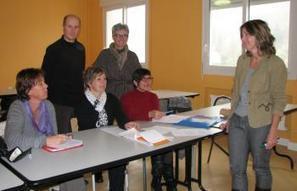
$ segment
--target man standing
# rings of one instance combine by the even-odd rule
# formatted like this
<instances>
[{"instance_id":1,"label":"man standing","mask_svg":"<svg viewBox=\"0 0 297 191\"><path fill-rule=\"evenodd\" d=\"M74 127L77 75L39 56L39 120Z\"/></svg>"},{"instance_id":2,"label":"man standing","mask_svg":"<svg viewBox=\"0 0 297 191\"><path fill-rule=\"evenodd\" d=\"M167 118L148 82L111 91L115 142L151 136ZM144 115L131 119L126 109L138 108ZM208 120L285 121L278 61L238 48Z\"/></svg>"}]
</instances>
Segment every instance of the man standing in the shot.
<instances>
[{"instance_id":1,"label":"man standing","mask_svg":"<svg viewBox=\"0 0 297 191\"><path fill-rule=\"evenodd\" d=\"M83 83L82 76L85 65L85 48L80 42L76 41L80 31L80 18L75 15L66 15L63 20L63 34L61 38L46 48L46 53L43 60L42 67L45 73L45 80L48 85L48 98L54 105L57 117L58 133L64 133L71 132L70 120L74 113L74 108L80 101L83 95Z\"/></svg>"}]
</instances>

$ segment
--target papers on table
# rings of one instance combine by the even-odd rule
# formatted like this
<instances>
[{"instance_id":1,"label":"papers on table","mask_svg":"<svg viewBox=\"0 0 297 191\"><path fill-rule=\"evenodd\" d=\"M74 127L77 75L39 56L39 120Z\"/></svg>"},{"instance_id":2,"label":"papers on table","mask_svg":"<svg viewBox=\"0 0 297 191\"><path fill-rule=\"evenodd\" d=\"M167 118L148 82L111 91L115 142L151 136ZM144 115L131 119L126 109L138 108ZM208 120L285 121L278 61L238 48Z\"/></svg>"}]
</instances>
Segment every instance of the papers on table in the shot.
<instances>
[{"instance_id":1,"label":"papers on table","mask_svg":"<svg viewBox=\"0 0 297 191\"><path fill-rule=\"evenodd\" d=\"M67 150L83 146L83 141L81 140L73 139L69 139L67 140L63 143L58 145L53 146L49 147L51 146L43 146L43 149L50 152L54 152Z\"/></svg>"},{"instance_id":2,"label":"papers on table","mask_svg":"<svg viewBox=\"0 0 297 191\"><path fill-rule=\"evenodd\" d=\"M164 144L169 142L171 138L164 136L156 130L155 129L151 129L142 131L139 131L133 128L126 131L119 133L119 135L124 137L130 140L136 141L140 143L142 143L149 146L154 146Z\"/></svg>"},{"instance_id":3,"label":"papers on table","mask_svg":"<svg viewBox=\"0 0 297 191\"><path fill-rule=\"evenodd\" d=\"M153 129L157 131L161 134L163 135L168 134L172 132L172 130L176 129L176 128L168 126L162 126L157 125L150 127L144 129L146 130L151 130Z\"/></svg>"},{"instance_id":4,"label":"papers on table","mask_svg":"<svg viewBox=\"0 0 297 191\"><path fill-rule=\"evenodd\" d=\"M133 128L128 130L124 130L117 127L112 127L102 128L100 129L110 134L117 136L121 136L130 140L138 142L149 146L153 146L154 144L152 143L162 140L162 138L168 139L169 141L173 140L173 137L181 137L188 136L201 137L215 134L220 132L223 130L216 128L190 128L173 126L169 126L155 125L155 126L144 128L140 131L137 130ZM142 136L146 137L146 139L137 139Z\"/></svg>"},{"instance_id":5,"label":"papers on table","mask_svg":"<svg viewBox=\"0 0 297 191\"><path fill-rule=\"evenodd\" d=\"M156 122L164 123L168 123L172 124L177 123L187 118L189 118L189 116L184 116L172 114L172 115L163 116L162 118L157 120L158 119L154 119L151 121Z\"/></svg>"}]
</instances>

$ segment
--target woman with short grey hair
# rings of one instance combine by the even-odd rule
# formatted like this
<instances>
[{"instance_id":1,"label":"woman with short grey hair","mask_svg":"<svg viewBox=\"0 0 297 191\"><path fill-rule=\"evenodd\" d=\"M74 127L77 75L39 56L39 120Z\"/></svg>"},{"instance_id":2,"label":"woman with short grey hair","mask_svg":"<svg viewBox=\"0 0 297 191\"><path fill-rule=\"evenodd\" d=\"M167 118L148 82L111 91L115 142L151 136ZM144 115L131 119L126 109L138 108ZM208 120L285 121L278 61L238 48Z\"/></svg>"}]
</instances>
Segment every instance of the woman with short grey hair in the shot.
<instances>
[{"instance_id":1,"label":"woman with short grey hair","mask_svg":"<svg viewBox=\"0 0 297 191\"><path fill-rule=\"evenodd\" d=\"M129 30L128 25L120 23L117 24L112 27L112 35L115 35L117 31L124 30L126 31L129 36Z\"/></svg>"},{"instance_id":2,"label":"woman with short grey hair","mask_svg":"<svg viewBox=\"0 0 297 191\"><path fill-rule=\"evenodd\" d=\"M118 23L112 27L112 33L113 41L108 48L101 51L94 64L97 67L101 67L105 71L107 79L107 86L106 91L113 94L119 99L125 93L134 89L132 81L132 74L136 69L141 68L137 55L129 49L127 43L129 35L129 27L125 24Z\"/></svg>"}]
</instances>

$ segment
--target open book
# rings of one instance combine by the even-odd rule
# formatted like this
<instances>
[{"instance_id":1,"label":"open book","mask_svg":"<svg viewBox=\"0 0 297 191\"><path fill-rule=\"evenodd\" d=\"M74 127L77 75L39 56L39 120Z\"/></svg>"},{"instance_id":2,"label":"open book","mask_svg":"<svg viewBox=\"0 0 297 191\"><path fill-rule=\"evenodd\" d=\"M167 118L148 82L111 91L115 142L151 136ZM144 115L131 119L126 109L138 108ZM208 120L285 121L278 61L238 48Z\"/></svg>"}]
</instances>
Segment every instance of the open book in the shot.
<instances>
[{"instance_id":1,"label":"open book","mask_svg":"<svg viewBox=\"0 0 297 191\"><path fill-rule=\"evenodd\" d=\"M51 152L63 151L79 147L83 146L83 141L81 140L73 139L69 139L67 140L63 143L58 145L52 146L46 146L46 145L42 147L45 150Z\"/></svg>"},{"instance_id":2,"label":"open book","mask_svg":"<svg viewBox=\"0 0 297 191\"><path fill-rule=\"evenodd\" d=\"M153 129L144 131L139 131L133 128L126 131L119 134L119 135L131 140L136 141L143 144L150 146L156 146L164 144L169 142L170 140L157 131Z\"/></svg>"}]
</instances>

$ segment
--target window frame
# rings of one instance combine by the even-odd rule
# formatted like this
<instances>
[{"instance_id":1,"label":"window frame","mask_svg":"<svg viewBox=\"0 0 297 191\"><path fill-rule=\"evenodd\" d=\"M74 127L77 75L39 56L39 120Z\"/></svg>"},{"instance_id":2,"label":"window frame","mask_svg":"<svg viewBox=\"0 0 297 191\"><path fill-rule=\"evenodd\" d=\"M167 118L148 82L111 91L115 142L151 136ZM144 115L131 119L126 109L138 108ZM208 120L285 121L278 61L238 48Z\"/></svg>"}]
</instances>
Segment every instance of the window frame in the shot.
<instances>
[{"instance_id":1,"label":"window frame","mask_svg":"<svg viewBox=\"0 0 297 191\"><path fill-rule=\"evenodd\" d=\"M214 66L209 64L209 56L210 34L210 0L202 0L202 17L203 15L202 22L203 27L202 34L202 67L203 75L214 75L233 76L235 72L235 66ZM297 79L297 63L293 63L297 61L297 54L294 55L294 52L297 52L297 43L293 43L297 41L297 22L293 22L297 17L297 1L290 0L290 12L289 19L290 17L289 30L289 34L288 57L288 79L293 79L291 80ZM246 20L247 22L249 5L249 0L243 0L243 24Z\"/></svg>"},{"instance_id":2,"label":"window frame","mask_svg":"<svg viewBox=\"0 0 297 191\"><path fill-rule=\"evenodd\" d=\"M106 48L106 39L107 41L106 32L106 15L107 11L110 11L116 9L120 9L120 8L124 9L123 14L123 18L122 22L127 24L127 8L133 7L141 5L145 5L145 34L145 61L144 63L140 62L140 64L144 67L148 67L149 59L148 60L149 50L149 34L148 36L149 27L148 23L149 23L148 17L149 9L148 4L149 6L149 0L101 0L101 5L103 9L103 35L103 47Z\"/></svg>"}]
</instances>

